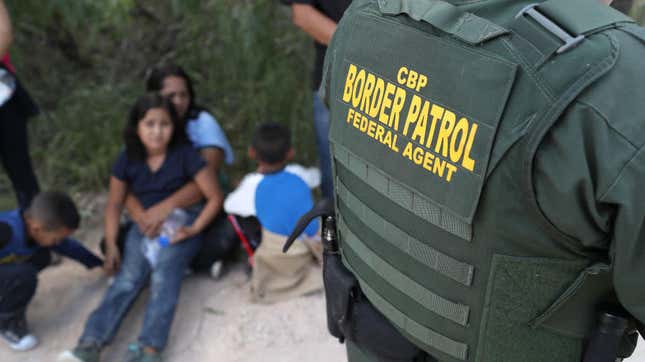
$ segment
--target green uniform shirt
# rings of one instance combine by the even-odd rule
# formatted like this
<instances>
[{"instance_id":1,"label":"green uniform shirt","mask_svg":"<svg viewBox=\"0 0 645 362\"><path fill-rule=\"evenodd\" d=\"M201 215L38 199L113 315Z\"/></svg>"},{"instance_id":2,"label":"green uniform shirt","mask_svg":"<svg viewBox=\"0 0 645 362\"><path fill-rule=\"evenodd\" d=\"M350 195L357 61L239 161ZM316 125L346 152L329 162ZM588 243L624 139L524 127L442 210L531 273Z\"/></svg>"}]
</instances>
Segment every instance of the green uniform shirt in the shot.
<instances>
[{"instance_id":1,"label":"green uniform shirt","mask_svg":"<svg viewBox=\"0 0 645 362\"><path fill-rule=\"evenodd\" d=\"M607 254L613 267L613 279L618 298L624 307L641 322L645 324L645 285L643 281L645 270L645 195L642 188L645 184L645 154L643 150L645 143L645 73L643 67L645 56L643 43L626 36L619 45L626 50L613 71L593 85L590 90L578 97L547 135L541 144L535 157L534 184L537 199L543 213L556 228L576 241L575 248L581 253L594 253Z\"/></svg>"}]
</instances>

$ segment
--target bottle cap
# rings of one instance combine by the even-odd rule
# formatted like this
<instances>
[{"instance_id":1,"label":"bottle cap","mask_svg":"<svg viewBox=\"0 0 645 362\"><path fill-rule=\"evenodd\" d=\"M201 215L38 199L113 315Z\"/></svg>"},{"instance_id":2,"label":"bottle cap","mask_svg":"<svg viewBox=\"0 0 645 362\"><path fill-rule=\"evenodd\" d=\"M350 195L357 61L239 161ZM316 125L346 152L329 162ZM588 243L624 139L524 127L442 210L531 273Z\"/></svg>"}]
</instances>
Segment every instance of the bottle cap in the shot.
<instances>
[{"instance_id":1,"label":"bottle cap","mask_svg":"<svg viewBox=\"0 0 645 362\"><path fill-rule=\"evenodd\" d=\"M158 242L160 246L165 247L169 246L170 244L170 240L167 236L163 235L160 235L158 238Z\"/></svg>"}]
</instances>

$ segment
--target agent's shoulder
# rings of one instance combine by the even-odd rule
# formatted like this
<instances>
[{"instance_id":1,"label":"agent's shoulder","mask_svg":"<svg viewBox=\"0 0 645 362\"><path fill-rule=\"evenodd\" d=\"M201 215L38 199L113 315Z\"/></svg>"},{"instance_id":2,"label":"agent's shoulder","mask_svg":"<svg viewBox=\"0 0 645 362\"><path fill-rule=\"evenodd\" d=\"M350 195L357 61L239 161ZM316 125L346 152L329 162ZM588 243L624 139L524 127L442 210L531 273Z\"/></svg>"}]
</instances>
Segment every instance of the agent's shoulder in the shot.
<instances>
[{"instance_id":1,"label":"agent's shoulder","mask_svg":"<svg viewBox=\"0 0 645 362\"><path fill-rule=\"evenodd\" d=\"M643 104L645 104L645 72L643 72L643 62L645 58L645 29L634 24L629 24L604 31L600 35L607 36L611 41L616 51L615 63L611 69L578 98L578 101L592 107L609 123L612 128L620 133L633 144L639 146L645 144L645 129L641 126L645 120L645 115L642 111Z\"/></svg>"}]
</instances>

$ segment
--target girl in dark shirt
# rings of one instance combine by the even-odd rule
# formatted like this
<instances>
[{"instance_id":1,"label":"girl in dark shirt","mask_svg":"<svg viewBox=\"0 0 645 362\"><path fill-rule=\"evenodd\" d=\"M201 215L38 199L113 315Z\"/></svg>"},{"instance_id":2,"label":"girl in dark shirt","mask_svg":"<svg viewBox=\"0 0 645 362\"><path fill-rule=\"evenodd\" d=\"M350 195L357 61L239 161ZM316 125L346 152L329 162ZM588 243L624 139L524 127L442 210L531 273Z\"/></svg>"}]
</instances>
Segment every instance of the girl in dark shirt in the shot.
<instances>
[{"instance_id":1,"label":"girl in dark shirt","mask_svg":"<svg viewBox=\"0 0 645 362\"><path fill-rule=\"evenodd\" d=\"M151 291L139 340L129 346L127 361L151 361L160 360L160 351L165 347L176 305L184 272L200 246L198 235L221 209L222 195L214 175L206 167L199 153L186 143L184 129L179 124L174 108L167 100L156 94L148 94L139 99L132 110L124 133L125 149L115 163L110 181L108 202L105 214L106 259L105 268L109 273L119 271L99 307L91 314L76 348L68 354L69 360L84 361L98 361L100 350L111 340L127 310L149 278ZM162 201L190 181L194 181L206 199L206 204L190 225L180 229L169 246L162 248L155 265L151 266L145 257L141 245L144 235L137 225L128 230L122 264L116 242L119 220L126 196L130 191L146 209Z\"/></svg>"}]
</instances>

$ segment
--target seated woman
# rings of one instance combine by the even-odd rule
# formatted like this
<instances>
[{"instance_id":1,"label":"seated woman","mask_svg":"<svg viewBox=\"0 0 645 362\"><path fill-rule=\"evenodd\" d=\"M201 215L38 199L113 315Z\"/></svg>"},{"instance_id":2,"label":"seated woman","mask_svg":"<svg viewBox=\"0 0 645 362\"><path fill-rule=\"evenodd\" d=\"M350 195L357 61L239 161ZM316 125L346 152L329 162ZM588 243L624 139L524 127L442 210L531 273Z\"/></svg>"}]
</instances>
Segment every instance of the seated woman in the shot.
<instances>
[{"instance_id":1,"label":"seated woman","mask_svg":"<svg viewBox=\"0 0 645 362\"><path fill-rule=\"evenodd\" d=\"M226 175L222 169L224 164L231 165L234 160L233 151L225 134L215 118L205 109L196 104L196 97L191 78L180 66L170 64L154 68L151 72L146 83L146 87L149 92L156 92L167 98L173 103L179 117L185 125L186 132L193 145L201 154L214 174L218 176L223 193L226 195L230 189ZM220 212L212 223L207 227L202 236L203 245L196 257L191 264L191 268L198 271L208 270L214 278L218 276L222 265L221 261L237 250L238 240L233 230L227 222L225 212ZM201 196L197 190L188 186L182 192L177 194L175 199L180 205L188 200L193 201ZM174 206L168 204L164 211L151 222L159 224ZM131 209L128 204L128 210L132 213L135 220L138 209L136 205Z\"/></svg>"},{"instance_id":2,"label":"seated woman","mask_svg":"<svg viewBox=\"0 0 645 362\"><path fill-rule=\"evenodd\" d=\"M157 94L149 94L140 98L132 108L124 134L125 151L120 154L113 168L109 189L109 197L105 213L106 254L105 267L108 272L119 271L99 306L88 318L84 331L75 349L62 355L60 360L75 361L98 361L101 349L108 344L115 334L130 305L150 278L150 296L138 342L129 346L127 361L160 361L160 353L166 344L178 299L182 278L187 267L200 248L199 235L221 209L222 195L215 177L197 151L181 140L185 137L184 128L180 122L171 103L166 99ZM160 249L156 263L152 266L145 257L142 246L144 233L138 225L131 227L127 233L122 264L116 242L120 216L127 194L134 198L146 210L162 202L189 182L194 182L199 191L207 200L200 213L186 209L192 220L173 237L169 246Z\"/></svg>"}]
</instances>

